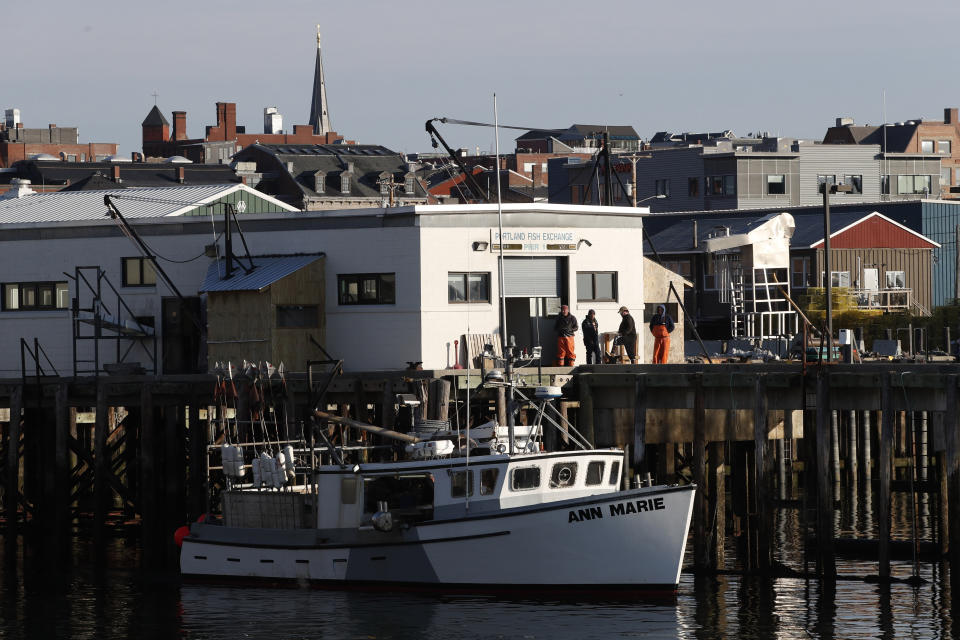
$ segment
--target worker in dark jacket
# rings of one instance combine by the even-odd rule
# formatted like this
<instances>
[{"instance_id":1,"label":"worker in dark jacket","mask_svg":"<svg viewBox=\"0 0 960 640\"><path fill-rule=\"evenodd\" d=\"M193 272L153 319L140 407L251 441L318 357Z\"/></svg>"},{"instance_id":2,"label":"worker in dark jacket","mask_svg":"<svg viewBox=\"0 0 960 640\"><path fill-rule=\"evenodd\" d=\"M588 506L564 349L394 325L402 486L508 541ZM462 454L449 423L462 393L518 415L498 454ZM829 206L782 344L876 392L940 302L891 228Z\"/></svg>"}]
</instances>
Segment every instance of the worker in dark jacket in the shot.
<instances>
[{"instance_id":1,"label":"worker in dark jacket","mask_svg":"<svg viewBox=\"0 0 960 640\"><path fill-rule=\"evenodd\" d=\"M582 322L583 340L586 352L586 364L601 364L602 362L599 341L598 322L596 318L595 310L591 309Z\"/></svg>"},{"instance_id":2,"label":"worker in dark jacket","mask_svg":"<svg viewBox=\"0 0 960 640\"><path fill-rule=\"evenodd\" d=\"M562 305L560 313L557 317L554 328L558 336L557 347L557 366L574 366L575 360L575 347L574 336L578 328L576 318L570 314L568 305Z\"/></svg>"},{"instance_id":3,"label":"worker in dark jacket","mask_svg":"<svg viewBox=\"0 0 960 640\"><path fill-rule=\"evenodd\" d=\"M653 362L657 364L663 364L667 363L670 344L670 339L669 335L674 329L674 321L666 311L665 305L657 305L657 311L651 319L649 324L650 330L654 338Z\"/></svg>"},{"instance_id":4,"label":"worker in dark jacket","mask_svg":"<svg viewBox=\"0 0 960 640\"><path fill-rule=\"evenodd\" d=\"M622 318L618 331L621 344L624 346L631 363L636 364L636 352L637 336L635 323L627 307L621 306L619 310Z\"/></svg>"}]
</instances>

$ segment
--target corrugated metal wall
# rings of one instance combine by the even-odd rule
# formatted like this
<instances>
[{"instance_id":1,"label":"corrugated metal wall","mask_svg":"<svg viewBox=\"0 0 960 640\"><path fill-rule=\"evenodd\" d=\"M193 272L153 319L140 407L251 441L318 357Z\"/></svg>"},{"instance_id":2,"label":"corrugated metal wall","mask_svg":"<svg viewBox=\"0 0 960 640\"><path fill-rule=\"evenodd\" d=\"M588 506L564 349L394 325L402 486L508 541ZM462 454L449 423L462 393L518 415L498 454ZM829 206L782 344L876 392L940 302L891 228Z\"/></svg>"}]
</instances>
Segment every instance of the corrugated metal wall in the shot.
<instances>
[{"instance_id":1,"label":"corrugated metal wall","mask_svg":"<svg viewBox=\"0 0 960 640\"><path fill-rule=\"evenodd\" d=\"M956 297L955 291L957 276L956 260L957 256L957 228L960 223L960 203L951 203L940 201L924 201L921 207L923 234L942 245L939 249L935 249L933 255L933 305L938 306L948 304Z\"/></svg>"},{"instance_id":2,"label":"corrugated metal wall","mask_svg":"<svg viewBox=\"0 0 960 640\"><path fill-rule=\"evenodd\" d=\"M862 272L864 268L878 268L879 287L885 289L886 271L904 271L905 287L912 290L912 297L928 311L932 309L932 297L930 293L932 280L932 251L927 249L835 249L831 248L831 271L849 271L851 287L856 288L862 283ZM817 250L817 274L824 274L823 251ZM858 266L857 260L858 256L860 261ZM818 282L822 287L822 280Z\"/></svg>"}]
</instances>

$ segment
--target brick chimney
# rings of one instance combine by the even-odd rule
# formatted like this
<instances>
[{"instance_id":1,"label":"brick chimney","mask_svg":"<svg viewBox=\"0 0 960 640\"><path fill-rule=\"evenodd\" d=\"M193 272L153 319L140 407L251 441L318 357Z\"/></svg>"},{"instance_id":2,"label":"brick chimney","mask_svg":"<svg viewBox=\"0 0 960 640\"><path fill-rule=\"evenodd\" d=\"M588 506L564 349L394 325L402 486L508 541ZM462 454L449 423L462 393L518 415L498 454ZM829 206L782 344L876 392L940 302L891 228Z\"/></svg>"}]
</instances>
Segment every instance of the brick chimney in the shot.
<instances>
[{"instance_id":1,"label":"brick chimney","mask_svg":"<svg viewBox=\"0 0 960 640\"><path fill-rule=\"evenodd\" d=\"M122 182L120 175L120 166L115 164L112 167L112 178L114 182L118 183L118 184Z\"/></svg>"},{"instance_id":2,"label":"brick chimney","mask_svg":"<svg viewBox=\"0 0 960 640\"><path fill-rule=\"evenodd\" d=\"M944 124L952 124L956 125L958 122L958 108L944 108Z\"/></svg>"},{"instance_id":3,"label":"brick chimney","mask_svg":"<svg viewBox=\"0 0 960 640\"><path fill-rule=\"evenodd\" d=\"M187 139L186 126L186 111L172 111L173 119L173 126L172 139L175 141L183 140Z\"/></svg>"},{"instance_id":4,"label":"brick chimney","mask_svg":"<svg viewBox=\"0 0 960 640\"><path fill-rule=\"evenodd\" d=\"M180 166L177 169L177 179L178 183L183 184L185 181L185 171L184 167Z\"/></svg>"}]
</instances>

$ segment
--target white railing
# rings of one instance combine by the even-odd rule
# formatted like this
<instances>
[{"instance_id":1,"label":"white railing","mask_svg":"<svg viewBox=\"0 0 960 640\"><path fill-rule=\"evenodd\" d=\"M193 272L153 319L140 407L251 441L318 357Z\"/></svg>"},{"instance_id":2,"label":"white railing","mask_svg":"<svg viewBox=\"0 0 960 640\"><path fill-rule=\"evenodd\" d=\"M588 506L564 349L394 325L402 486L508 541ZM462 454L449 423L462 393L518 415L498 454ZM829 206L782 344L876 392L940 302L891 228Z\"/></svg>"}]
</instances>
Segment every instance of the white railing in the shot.
<instances>
[{"instance_id":1,"label":"white railing","mask_svg":"<svg viewBox=\"0 0 960 640\"><path fill-rule=\"evenodd\" d=\"M912 289L900 288L871 290L863 289L850 289L850 294L860 309L892 310L897 309L908 309L913 305L912 294Z\"/></svg>"}]
</instances>

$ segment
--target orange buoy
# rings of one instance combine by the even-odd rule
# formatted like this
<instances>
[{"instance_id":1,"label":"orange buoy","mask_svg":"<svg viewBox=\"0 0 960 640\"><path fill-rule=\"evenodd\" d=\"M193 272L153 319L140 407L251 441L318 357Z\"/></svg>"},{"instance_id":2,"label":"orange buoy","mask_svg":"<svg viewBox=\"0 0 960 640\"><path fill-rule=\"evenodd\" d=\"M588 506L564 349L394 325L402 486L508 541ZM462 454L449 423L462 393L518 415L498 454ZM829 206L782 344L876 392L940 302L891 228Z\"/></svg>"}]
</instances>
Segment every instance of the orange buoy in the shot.
<instances>
[{"instance_id":1,"label":"orange buoy","mask_svg":"<svg viewBox=\"0 0 960 640\"><path fill-rule=\"evenodd\" d=\"M184 539L189 533L189 527L185 526L181 526L175 531L174 536L174 540L177 546L181 548Z\"/></svg>"}]
</instances>

